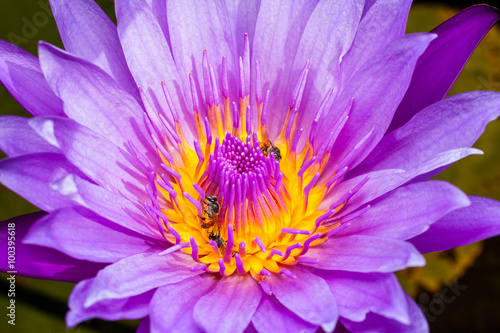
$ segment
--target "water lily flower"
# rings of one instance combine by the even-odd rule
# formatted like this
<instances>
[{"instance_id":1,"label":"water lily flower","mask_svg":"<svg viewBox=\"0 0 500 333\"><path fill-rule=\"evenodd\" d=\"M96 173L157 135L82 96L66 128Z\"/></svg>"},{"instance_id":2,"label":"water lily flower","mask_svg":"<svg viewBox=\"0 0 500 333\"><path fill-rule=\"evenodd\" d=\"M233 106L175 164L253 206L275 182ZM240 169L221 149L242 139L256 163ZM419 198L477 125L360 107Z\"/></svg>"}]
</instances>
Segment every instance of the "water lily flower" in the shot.
<instances>
[{"instance_id":1,"label":"water lily flower","mask_svg":"<svg viewBox=\"0 0 500 333\"><path fill-rule=\"evenodd\" d=\"M344 330L355 332L425 332L429 329L421 310L403 291L393 272L426 263L421 253L448 249L500 234L500 203L489 198L469 197L448 182L428 180L456 160L481 152L471 147L487 124L500 115L500 93L477 90L443 99L480 39L500 17L499 10L484 5L468 8L429 33L404 34L410 1L206 1L116 0L117 27L92 0L50 0L65 50L40 41L38 59L13 45L0 41L0 81L34 118L0 116L0 147L9 157L0 162L0 182L43 210L1 223L2 254L6 252L7 234L13 226L18 240L14 267L5 258L0 261L1 270L39 278L78 282L71 294L66 322L71 327L92 317L110 320L143 318L137 331L170 332L306 332Z\"/></svg>"}]
</instances>

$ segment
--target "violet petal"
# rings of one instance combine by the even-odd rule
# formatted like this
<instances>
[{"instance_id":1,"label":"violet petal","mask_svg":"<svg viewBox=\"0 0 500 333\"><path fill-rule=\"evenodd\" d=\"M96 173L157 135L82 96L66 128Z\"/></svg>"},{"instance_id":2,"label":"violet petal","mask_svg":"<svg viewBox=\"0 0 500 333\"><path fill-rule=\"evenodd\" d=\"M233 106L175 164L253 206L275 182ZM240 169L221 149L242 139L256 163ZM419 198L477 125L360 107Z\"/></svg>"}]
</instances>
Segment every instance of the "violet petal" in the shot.
<instances>
[{"instance_id":1,"label":"violet petal","mask_svg":"<svg viewBox=\"0 0 500 333\"><path fill-rule=\"evenodd\" d=\"M40 152L59 152L59 149L49 144L32 129L28 124L29 118L13 116L0 116L0 149L6 154L11 157L15 157L15 156Z\"/></svg>"},{"instance_id":2,"label":"violet petal","mask_svg":"<svg viewBox=\"0 0 500 333\"><path fill-rule=\"evenodd\" d=\"M65 116L63 109L62 101L53 93L46 81L41 69L39 60L32 55L18 47L0 39L0 80L5 87L20 104L29 112L34 116L52 115L59 116Z\"/></svg>"},{"instance_id":3,"label":"violet petal","mask_svg":"<svg viewBox=\"0 0 500 333\"><path fill-rule=\"evenodd\" d=\"M407 242L387 238L361 235L354 235L343 237L336 237L318 246L309 249L307 256L320 260L315 264L306 264L320 269L331 270L342 270L354 272L391 272L403 269L407 267L420 267L425 265L425 260L413 245Z\"/></svg>"},{"instance_id":4,"label":"violet petal","mask_svg":"<svg viewBox=\"0 0 500 333\"><path fill-rule=\"evenodd\" d=\"M300 267L289 267L296 278L292 279L283 275L276 274L269 278L269 282L272 291L278 300L283 305L302 319L310 323L317 325L336 323L338 318L338 309L334 298L326 282L321 278Z\"/></svg>"},{"instance_id":5,"label":"violet petal","mask_svg":"<svg viewBox=\"0 0 500 333\"><path fill-rule=\"evenodd\" d=\"M89 292L85 301L85 308L103 300L110 299L119 299L137 295L164 285L177 282L204 272L191 272L189 266L193 263L190 257L182 253L161 256L156 253L141 253L126 258L107 266L103 270L99 271L90 287Z\"/></svg>"},{"instance_id":6,"label":"violet petal","mask_svg":"<svg viewBox=\"0 0 500 333\"><path fill-rule=\"evenodd\" d=\"M2 259L0 262L0 270L4 272L9 272L14 268L16 274L29 277L71 282L77 282L94 276L98 271L104 267L103 264L74 259L58 251L49 248L19 243L16 247L16 258L14 267L9 266L7 249L8 245L9 227L11 223L15 223L15 235L18 240L22 239L27 233L32 224L45 215L45 212L38 212L17 217L0 223L0 247L2 255Z\"/></svg>"},{"instance_id":7,"label":"violet petal","mask_svg":"<svg viewBox=\"0 0 500 333\"><path fill-rule=\"evenodd\" d=\"M220 332L228 332L241 333L249 324L253 315L256 310L262 295L261 289L255 280L248 275L234 275L220 280L212 291L201 298L196 304L194 310L194 319L207 333Z\"/></svg>"},{"instance_id":8,"label":"violet petal","mask_svg":"<svg viewBox=\"0 0 500 333\"><path fill-rule=\"evenodd\" d=\"M375 273L369 274L339 271L325 271L312 269L312 272L325 280L329 286L336 300L340 316L349 320L359 322L365 320L367 314L370 312L392 319L396 320L404 324L410 324L410 317L406 307L406 295L394 274L390 273Z\"/></svg>"},{"instance_id":9,"label":"violet petal","mask_svg":"<svg viewBox=\"0 0 500 333\"><path fill-rule=\"evenodd\" d=\"M429 333L429 327L426 318L417 304L406 294L406 298L407 308L410 315L410 319L411 323L408 325L401 324L400 322L378 315L369 312L365 321L359 323L347 320L348 319L341 318L342 323L350 332L369 333L367 332L390 333L396 332L407 333Z\"/></svg>"},{"instance_id":10,"label":"violet petal","mask_svg":"<svg viewBox=\"0 0 500 333\"><path fill-rule=\"evenodd\" d=\"M454 247L467 245L490 237L496 236L500 234L500 202L492 199L480 197L470 196L471 206L459 209L453 211L435 223L424 233L410 240L410 242L416 246L418 250L423 253L447 250Z\"/></svg>"},{"instance_id":11,"label":"violet petal","mask_svg":"<svg viewBox=\"0 0 500 333\"><path fill-rule=\"evenodd\" d=\"M74 288L68 301L69 311L66 315L66 322L69 327L72 327L79 323L90 319L97 318L108 320L133 319L138 319L146 316L149 310L149 306L155 290L151 290L141 294L130 297L119 299L106 299L87 307L84 303L91 289L94 279L89 279L79 282Z\"/></svg>"},{"instance_id":12,"label":"violet petal","mask_svg":"<svg viewBox=\"0 0 500 333\"><path fill-rule=\"evenodd\" d=\"M74 0L70 1L62 0L51 0L51 6L65 50L100 67L116 80L120 86L139 101L140 99L136 85L130 73L118 38L117 29L115 25L99 6L99 5L92 0Z\"/></svg>"},{"instance_id":13,"label":"violet petal","mask_svg":"<svg viewBox=\"0 0 500 333\"><path fill-rule=\"evenodd\" d=\"M273 296L263 295L259 306L252 319L252 323L258 332L275 332L306 333L313 333L317 331L317 326L303 320L285 307Z\"/></svg>"},{"instance_id":14,"label":"violet petal","mask_svg":"<svg viewBox=\"0 0 500 333\"><path fill-rule=\"evenodd\" d=\"M453 185L443 181L431 181L412 184L398 188L371 204L371 209L358 218L346 229L337 235L342 236L359 234L384 237L405 240L414 237L428 229L430 225L452 211L470 205L470 201L464 193Z\"/></svg>"},{"instance_id":15,"label":"violet petal","mask_svg":"<svg viewBox=\"0 0 500 333\"><path fill-rule=\"evenodd\" d=\"M485 5L476 5L463 10L433 30L438 36L429 46L417 63L415 72L407 92L396 112L393 120L389 129L391 131L403 125L422 109L444 98L453 84L474 50L484 36L500 17L500 11L493 7Z\"/></svg>"},{"instance_id":16,"label":"violet petal","mask_svg":"<svg viewBox=\"0 0 500 333\"><path fill-rule=\"evenodd\" d=\"M195 276L176 283L159 288L152 299L150 306L150 315L152 328L152 332L202 332L202 328L196 324L193 316L194 308L199 299L211 291L217 282L217 278L210 274L205 274L200 276ZM164 308L167 303L169 308Z\"/></svg>"},{"instance_id":17,"label":"violet petal","mask_svg":"<svg viewBox=\"0 0 500 333\"><path fill-rule=\"evenodd\" d=\"M62 208L40 219L33 225L23 241L26 244L50 247L77 259L98 262L111 263L132 255L143 252L160 251L169 245L165 242L158 242L153 239L143 236L119 226L84 209L68 208Z\"/></svg>"}]
</instances>

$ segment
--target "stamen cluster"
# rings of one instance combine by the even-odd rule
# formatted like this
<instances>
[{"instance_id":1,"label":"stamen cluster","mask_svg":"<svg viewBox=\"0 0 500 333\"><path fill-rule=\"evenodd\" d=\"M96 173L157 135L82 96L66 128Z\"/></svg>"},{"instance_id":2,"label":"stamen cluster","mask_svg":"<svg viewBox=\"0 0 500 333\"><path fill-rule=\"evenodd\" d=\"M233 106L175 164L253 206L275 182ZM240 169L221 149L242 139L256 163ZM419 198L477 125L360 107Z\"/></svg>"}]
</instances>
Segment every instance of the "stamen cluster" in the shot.
<instances>
[{"instance_id":1,"label":"stamen cluster","mask_svg":"<svg viewBox=\"0 0 500 333\"><path fill-rule=\"evenodd\" d=\"M322 103L313 122L309 138L299 151L299 141L304 129L296 130L297 118L309 64L305 65L296 87L281 130L272 143L268 136L267 123L269 91L262 97L259 66L256 62L256 96L257 126L252 126L253 110L250 106L250 65L247 53L240 60L240 93L239 107L228 95L225 58L222 62L223 79L220 98L213 67L208 63L208 55L204 52L203 63L207 109L205 113L198 108L194 77L190 75L194 120L198 137L191 144L187 141L167 89L163 86L167 105L172 116L170 120L153 112L145 95L141 95L148 111L145 118L161 159L164 173L155 172L153 167L143 163L150 173L150 183L145 186L152 203L143 205L166 239L175 244L164 251L163 255L179 250L190 254L197 265L190 269L217 272L224 276L250 273L269 292L266 278L273 273L280 273L294 278L286 266L303 262L314 263L315 259L304 257L310 247L320 244L349 225L349 215L339 219L335 216L349 198L361 188L366 181L361 182L327 210L320 210L319 206L325 196L346 172L350 157L348 156L331 175L324 172L334 142L347 117L348 109L326 141L314 150L312 143L319 118L333 91L329 91ZM248 38L245 35L245 52L249 53ZM137 150L138 161L146 161ZM368 139L368 135L354 149L359 147Z\"/></svg>"}]
</instances>

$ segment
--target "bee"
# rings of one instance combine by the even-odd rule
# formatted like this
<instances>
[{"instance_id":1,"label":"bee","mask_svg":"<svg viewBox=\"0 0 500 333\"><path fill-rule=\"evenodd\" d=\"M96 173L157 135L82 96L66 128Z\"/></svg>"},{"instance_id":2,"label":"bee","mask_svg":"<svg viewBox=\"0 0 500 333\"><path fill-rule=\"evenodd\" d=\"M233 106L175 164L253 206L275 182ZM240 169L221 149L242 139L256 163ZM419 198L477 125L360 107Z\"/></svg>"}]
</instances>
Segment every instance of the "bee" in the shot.
<instances>
[{"instance_id":1,"label":"bee","mask_svg":"<svg viewBox=\"0 0 500 333\"><path fill-rule=\"evenodd\" d=\"M220 207L216 196L212 196L208 195L210 196L206 196L202 202L203 206L203 216L199 218L203 221L202 222L201 227L205 229L209 229L218 223L218 216L220 209Z\"/></svg>"},{"instance_id":2,"label":"bee","mask_svg":"<svg viewBox=\"0 0 500 333\"><path fill-rule=\"evenodd\" d=\"M272 142L268 140L268 143L264 143L264 144L261 148L263 155L267 157L268 156L272 153L274 153L274 156L275 160L279 162L281 159L282 158L281 155L280 149L274 145L273 144Z\"/></svg>"},{"instance_id":3,"label":"bee","mask_svg":"<svg viewBox=\"0 0 500 333\"><path fill-rule=\"evenodd\" d=\"M212 217L208 216L210 217L200 217L201 221L202 221L201 226L201 228L206 229L212 228L218 221L217 220L219 219Z\"/></svg>"},{"instance_id":4,"label":"bee","mask_svg":"<svg viewBox=\"0 0 500 333\"><path fill-rule=\"evenodd\" d=\"M209 239L215 241L219 250L224 251L226 246L226 243L224 239L220 234L220 231L216 232L212 230L208 237Z\"/></svg>"},{"instance_id":5,"label":"bee","mask_svg":"<svg viewBox=\"0 0 500 333\"><path fill-rule=\"evenodd\" d=\"M221 251L225 251L226 243L224 239L220 234L218 223L218 218L220 210L220 206L217 197L212 195L207 195L202 201L202 208L203 216L199 218L202 220L201 228L206 229L212 229L207 231L207 233L210 232L208 238L216 242L217 246Z\"/></svg>"},{"instance_id":6,"label":"bee","mask_svg":"<svg viewBox=\"0 0 500 333\"><path fill-rule=\"evenodd\" d=\"M204 202L203 200L203 204L207 207L205 209L204 207L204 212L209 215L215 215L219 214L220 208L217 197L216 196L212 196L208 195L210 196L206 196Z\"/></svg>"}]
</instances>

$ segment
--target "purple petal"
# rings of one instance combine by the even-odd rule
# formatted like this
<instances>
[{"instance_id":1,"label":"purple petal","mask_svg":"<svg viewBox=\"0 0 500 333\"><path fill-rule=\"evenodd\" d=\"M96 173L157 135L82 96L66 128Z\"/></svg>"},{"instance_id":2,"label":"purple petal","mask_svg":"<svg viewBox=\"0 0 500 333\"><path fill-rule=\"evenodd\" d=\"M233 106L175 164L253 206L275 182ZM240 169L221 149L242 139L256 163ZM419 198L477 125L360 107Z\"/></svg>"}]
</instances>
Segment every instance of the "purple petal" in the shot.
<instances>
[{"instance_id":1,"label":"purple petal","mask_svg":"<svg viewBox=\"0 0 500 333\"><path fill-rule=\"evenodd\" d=\"M76 166L95 182L111 192L124 196L132 200L147 199L144 187L148 182L137 159L113 144L100 135L70 119L42 117L30 119L30 125L46 140L60 149L69 161Z\"/></svg>"},{"instance_id":2,"label":"purple petal","mask_svg":"<svg viewBox=\"0 0 500 333\"><path fill-rule=\"evenodd\" d=\"M406 303L407 310L410 315L410 325L404 325L397 321L389 319L385 317L371 313L368 314L365 321L359 323L347 320L348 319L341 318L341 322L350 332L363 333L375 332L380 333L392 333L396 332L401 333L428 333L429 329L427 321L422 312L415 302L406 294Z\"/></svg>"},{"instance_id":3,"label":"purple petal","mask_svg":"<svg viewBox=\"0 0 500 333\"><path fill-rule=\"evenodd\" d=\"M212 290L217 281L214 274L205 274L189 278L174 284L159 288L152 299L150 307L150 318L153 331L158 332L202 332L202 328L198 326L194 320L193 314L195 305L203 296ZM168 303L168 308L164 307ZM212 304L209 308L211 310Z\"/></svg>"},{"instance_id":4,"label":"purple petal","mask_svg":"<svg viewBox=\"0 0 500 333\"><path fill-rule=\"evenodd\" d=\"M34 224L25 238L23 243L48 247L55 249L77 259L86 260L96 262L111 263L135 254L154 251L158 252L167 247L167 243L155 240L130 231L83 209L63 208L43 217Z\"/></svg>"},{"instance_id":5,"label":"purple petal","mask_svg":"<svg viewBox=\"0 0 500 333\"><path fill-rule=\"evenodd\" d=\"M40 218L44 216L45 212L39 212L14 218L0 223L0 248L2 255L0 263L0 270L4 272L14 271L19 275L36 278L73 282L77 282L95 275L104 265L91 262L74 259L52 249L31 245L22 244L21 241L27 233L32 224ZM14 266L9 266L8 251L8 237L14 236L16 241L15 258ZM12 233L12 224L14 224L14 230L15 234Z\"/></svg>"},{"instance_id":6,"label":"purple petal","mask_svg":"<svg viewBox=\"0 0 500 333\"><path fill-rule=\"evenodd\" d=\"M159 162L156 151L152 148L149 135L143 120L143 109L132 96L125 91L106 73L98 67L82 59L73 56L53 46L42 42L39 46L40 59L45 76L50 86L64 102L64 110L69 117L100 134L122 149L127 147L127 143L131 141L153 161Z\"/></svg>"},{"instance_id":7,"label":"purple petal","mask_svg":"<svg viewBox=\"0 0 500 333\"><path fill-rule=\"evenodd\" d=\"M146 317L142 319L136 331L136 333L149 333L150 331L150 318L148 317Z\"/></svg>"},{"instance_id":8,"label":"purple petal","mask_svg":"<svg viewBox=\"0 0 500 333\"><path fill-rule=\"evenodd\" d=\"M348 51L354 39L363 10L363 2L351 0L349 1L320 1L313 11L301 37L292 68L292 75L289 82L288 91L293 89L299 76L300 71L309 60L310 68L304 92L304 97L300 106L297 121L297 128L303 127L307 134L316 112L329 89L334 89L335 95L338 91L340 81L340 66L342 59ZM283 118L275 121L279 125L285 120Z\"/></svg>"},{"instance_id":9,"label":"purple petal","mask_svg":"<svg viewBox=\"0 0 500 333\"><path fill-rule=\"evenodd\" d=\"M384 137L371 153L352 174L359 174L375 170L398 168L409 170L416 168L439 153L453 149L471 147L483 132L487 124L500 115L500 93L492 92L481 92L477 91L456 95L429 106L420 112L407 123Z\"/></svg>"},{"instance_id":10,"label":"purple petal","mask_svg":"<svg viewBox=\"0 0 500 333\"><path fill-rule=\"evenodd\" d=\"M410 240L417 248L417 249L423 253L447 250L454 247L467 245L490 237L496 236L500 234L500 202L492 199L487 198L470 196L471 204L470 206L453 211L434 224L424 233Z\"/></svg>"},{"instance_id":11,"label":"purple petal","mask_svg":"<svg viewBox=\"0 0 500 333\"><path fill-rule=\"evenodd\" d=\"M212 291L201 298L196 304L194 308L194 319L198 325L202 327L207 333L218 332L236 333L243 332L250 323L251 319L259 304L262 294L261 289L256 281L247 274L245 275L234 275L227 278L222 278Z\"/></svg>"},{"instance_id":12,"label":"purple petal","mask_svg":"<svg viewBox=\"0 0 500 333\"><path fill-rule=\"evenodd\" d=\"M138 100L140 100L137 88L128 68L118 37L115 25L97 4L92 0L51 0L51 8L58 27L59 32L66 51L90 62L98 66L115 79L121 87Z\"/></svg>"},{"instance_id":13,"label":"purple petal","mask_svg":"<svg viewBox=\"0 0 500 333\"><path fill-rule=\"evenodd\" d=\"M162 0L146 0L147 4L151 7L152 12L156 20L162 31L164 38L165 38L170 49L172 48L171 46L169 32L169 27L167 17L167 9L166 11L167 6L166 1Z\"/></svg>"},{"instance_id":14,"label":"purple petal","mask_svg":"<svg viewBox=\"0 0 500 333\"><path fill-rule=\"evenodd\" d=\"M263 1L260 7L255 30L255 36L253 44L252 59L259 61L262 83L263 93L269 89L270 93L269 109L274 111L268 115L268 123L276 124L269 129L271 138L276 137L280 128L276 125L282 124L287 110L287 105L290 101L292 94L286 94L289 82L294 83L291 79L291 73L294 57L294 53L298 46L305 27L318 1L304 1L300 2L290 1L277 2L269 1Z\"/></svg>"},{"instance_id":15,"label":"purple petal","mask_svg":"<svg viewBox=\"0 0 500 333\"><path fill-rule=\"evenodd\" d=\"M18 117L14 116L0 116L0 149L8 155L8 156L13 157L20 155L42 152L59 152L59 150L48 143L35 132L28 124L29 118Z\"/></svg>"},{"instance_id":16,"label":"purple petal","mask_svg":"<svg viewBox=\"0 0 500 333\"><path fill-rule=\"evenodd\" d=\"M252 323L258 332L270 332L311 333L316 332L318 327L303 320L278 302L274 296L263 295L261 302L252 319Z\"/></svg>"},{"instance_id":17,"label":"purple petal","mask_svg":"<svg viewBox=\"0 0 500 333\"><path fill-rule=\"evenodd\" d=\"M406 183L408 176L404 170L391 169L372 172L346 180L333 188L325 197L318 209L328 211L330 205L337 201L346 193L351 190L368 176L368 180L356 194L352 197L344 208L339 212L340 216L352 211L394 189Z\"/></svg>"},{"instance_id":18,"label":"purple petal","mask_svg":"<svg viewBox=\"0 0 500 333\"><path fill-rule=\"evenodd\" d=\"M473 155L481 155L485 154L482 151L475 148L457 148L459 149L454 149L443 152L437 153L434 157L418 166L409 173L408 181L410 178L412 182L417 182L426 181L438 174L452 164L468 156Z\"/></svg>"},{"instance_id":19,"label":"purple petal","mask_svg":"<svg viewBox=\"0 0 500 333\"><path fill-rule=\"evenodd\" d=\"M74 288L70 296L68 304L70 310L66 316L66 323L70 328L81 322L94 318L98 318L110 321L124 319L138 319L148 315L149 305L155 290L151 290L145 293L131 297L119 299L107 299L96 303L88 307L85 306L85 301L91 289L93 283L95 279L90 279L79 282Z\"/></svg>"},{"instance_id":20,"label":"purple petal","mask_svg":"<svg viewBox=\"0 0 500 333\"><path fill-rule=\"evenodd\" d=\"M85 308L103 300L112 299L120 299L141 294L161 286L178 282L204 272L191 272L189 268L193 263L191 257L182 253L161 256L156 253L143 253L134 255L107 266L97 274L89 290L85 303Z\"/></svg>"},{"instance_id":21,"label":"purple petal","mask_svg":"<svg viewBox=\"0 0 500 333\"><path fill-rule=\"evenodd\" d=\"M76 204L87 208L91 211L121 226L134 231L142 235L146 235L160 240L163 236L159 234L158 227L146 213L139 203L133 203L121 196L112 193L100 186L93 184L71 174L51 184L51 187L70 199Z\"/></svg>"},{"instance_id":22,"label":"purple petal","mask_svg":"<svg viewBox=\"0 0 500 333\"><path fill-rule=\"evenodd\" d=\"M14 98L29 112L34 116L47 115L64 116L63 106L61 101L52 91L46 81L41 70L39 62L37 58L18 47L4 41L0 40L0 81Z\"/></svg>"},{"instance_id":23,"label":"purple petal","mask_svg":"<svg viewBox=\"0 0 500 333\"><path fill-rule=\"evenodd\" d=\"M328 270L341 270L353 272L378 272L382 273L395 271L410 267L421 266L425 265L425 260L420 254L414 246L407 242L387 238L361 235L354 235L345 237L336 237L316 247L310 248L307 255L320 261L316 264L311 264L312 267Z\"/></svg>"},{"instance_id":24,"label":"purple petal","mask_svg":"<svg viewBox=\"0 0 500 333\"><path fill-rule=\"evenodd\" d=\"M396 113L389 129L391 131L403 125L422 109L444 98L453 84L479 42L500 17L500 10L486 5L478 5L467 8L433 30L438 36L430 45L419 60L409 88Z\"/></svg>"},{"instance_id":25,"label":"purple petal","mask_svg":"<svg viewBox=\"0 0 500 333\"><path fill-rule=\"evenodd\" d=\"M64 156L60 154L50 153L36 153L0 160L0 182L6 187L15 192L36 206L44 210L49 212L62 207L76 205L71 200L51 187L51 183L62 178L71 173L81 175L81 172L68 162Z\"/></svg>"},{"instance_id":26,"label":"purple petal","mask_svg":"<svg viewBox=\"0 0 500 333\"><path fill-rule=\"evenodd\" d=\"M417 181L421 176L423 180L429 179L428 173L434 173L436 169L443 168L467 156L475 154L482 154L482 152L474 148L462 148L447 151L437 154L421 164L416 166L412 169L406 171L390 169L370 172L347 180L340 184L329 193L324 199L320 206L320 209L325 209L348 191L352 189L364 179L370 177L367 182L350 200L346 206L339 213L339 218L355 210L388 192L393 190L412 180Z\"/></svg>"},{"instance_id":27,"label":"purple petal","mask_svg":"<svg viewBox=\"0 0 500 333\"><path fill-rule=\"evenodd\" d=\"M207 92L202 93L204 84L202 61L203 51L207 51L209 61L213 64L216 74L218 85L222 83L221 63L224 56L227 60L229 95L232 100L238 100L237 81L239 71L237 55L235 49L235 43L230 28L230 23L226 6L223 2L185 0L181 2L170 2L167 7L167 14L170 31L170 39L172 46L172 52L184 87L189 87L189 74L193 74L195 81L199 83L197 87L199 97L204 96ZM239 38L243 39L243 34Z\"/></svg>"},{"instance_id":28,"label":"purple petal","mask_svg":"<svg viewBox=\"0 0 500 333\"><path fill-rule=\"evenodd\" d=\"M292 279L283 275L273 275L269 280L270 287L277 300L287 308L302 319L310 323L317 325L335 325L338 319L338 312L335 300L326 282L321 278L300 267L289 268L296 277Z\"/></svg>"},{"instance_id":29,"label":"purple petal","mask_svg":"<svg viewBox=\"0 0 500 333\"><path fill-rule=\"evenodd\" d=\"M356 36L351 47L341 63L341 67L344 82L350 79L355 72L367 61L396 39L404 36L411 1L405 0L384 0L377 1L368 9L365 8L365 12L357 30Z\"/></svg>"},{"instance_id":30,"label":"purple petal","mask_svg":"<svg viewBox=\"0 0 500 333\"><path fill-rule=\"evenodd\" d=\"M172 56L171 50L166 41L160 25L156 19L151 9L144 0L129 1L125 0L116 0L115 4L118 26L118 33L129 68L138 86L142 88L157 113L162 113L168 119L172 119L165 99L161 84L163 81L172 98L175 108L180 117L180 121L189 141L189 134L194 132L192 111L186 107L183 92L188 91L188 87L182 85L181 77L178 72Z\"/></svg>"},{"instance_id":31,"label":"purple petal","mask_svg":"<svg viewBox=\"0 0 500 333\"><path fill-rule=\"evenodd\" d=\"M247 328L242 332L245 333L258 333L258 332L255 328L251 322L249 326L247 326Z\"/></svg>"},{"instance_id":32,"label":"purple petal","mask_svg":"<svg viewBox=\"0 0 500 333\"><path fill-rule=\"evenodd\" d=\"M332 148L333 158L328 162L331 169L337 166L358 143L364 137L373 130L369 142L352 157L348 166L352 168L368 154L385 133L392 117L408 86L417 60L435 36L431 34L413 34L397 40L389 45L379 54L366 63L349 82L336 101L333 107L321 122L318 132L314 142L315 146L324 141L348 105L353 103L349 114L349 118Z\"/></svg>"},{"instance_id":33,"label":"purple petal","mask_svg":"<svg viewBox=\"0 0 500 333\"><path fill-rule=\"evenodd\" d=\"M334 331L332 332L335 333L350 333L344 326L340 321L339 321L336 326Z\"/></svg>"},{"instance_id":34,"label":"purple petal","mask_svg":"<svg viewBox=\"0 0 500 333\"><path fill-rule=\"evenodd\" d=\"M237 0L235 1L230 1L226 2L226 5L228 13L228 17L231 23L233 35L233 39L237 45L236 50L236 55L242 55L244 46L244 34L247 33L249 38L249 43L252 48L255 32L255 30L257 19L259 13L261 2L260 0Z\"/></svg>"},{"instance_id":35,"label":"purple petal","mask_svg":"<svg viewBox=\"0 0 500 333\"><path fill-rule=\"evenodd\" d=\"M364 214L352 222L350 226L338 234L339 236L360 234L406 240L424 232L433 223L452 211L470 205L470 201L464 193L454 186L446 182L440 181L429 181L401 187L383 197L371 204L371 208Z\"/></svg>"},{"instance_id":36,"label":"purple petal","mask_svg":"<svg viewBox=\"0 0 500 333\"><path fill-rule=\"evenodd\" d=\"M372 312L400 322L404 324L409 324L410 319L406 307L406 295L394 274L386 273L375 273L367 274L339 271L329 271L313 270L312 272L325 280L329 286L339 309L339 315L344 318L357 322L364 321L368 312Z\"/></svg>"}]
</instances>

